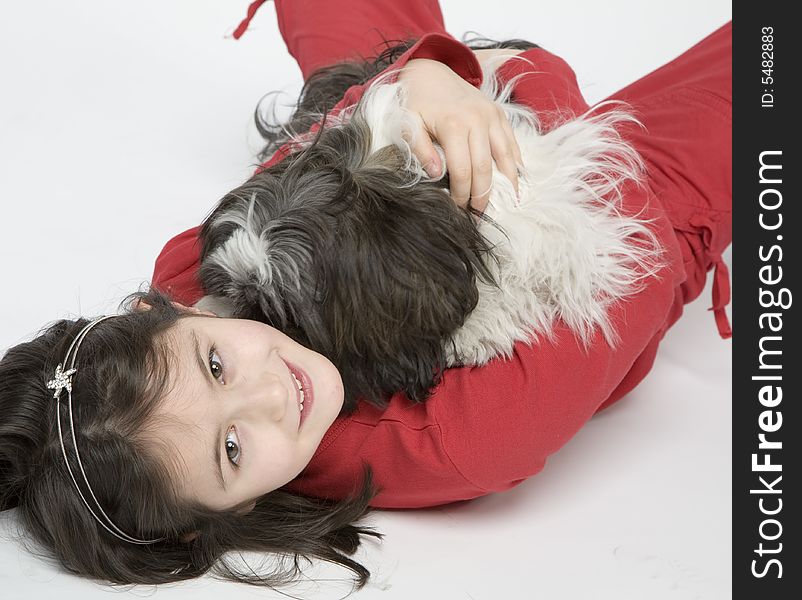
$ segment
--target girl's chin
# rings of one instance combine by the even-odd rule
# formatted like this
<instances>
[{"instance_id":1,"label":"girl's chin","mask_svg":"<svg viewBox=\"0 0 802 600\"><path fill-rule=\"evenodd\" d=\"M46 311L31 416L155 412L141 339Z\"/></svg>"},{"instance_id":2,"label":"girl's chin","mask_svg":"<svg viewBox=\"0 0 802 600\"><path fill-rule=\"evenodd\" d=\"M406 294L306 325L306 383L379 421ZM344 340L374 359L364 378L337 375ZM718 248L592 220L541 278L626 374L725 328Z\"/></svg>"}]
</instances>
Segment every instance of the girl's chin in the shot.
<instances>
[{"instance_id":1,"label":"girl's chin","mask_svg":"<svg viewBox=\"0 0 802 600\"><path fill-rule=\"evenodd\" d=\"M338 414L344 402L344 387L340 373L335 364L323 355L302 345L286 336L293 346L292 351L288 348L285 355L286 359L295 364L306 372L311 379L315 392L315 405L310 413L327 412L332 411L335 416Z\"/></svg>"},{"instance_id":2,"label":"girl's chin","mask_svg":"<svg viewBox=\"0 0 802 600\"><path fill-rule=\"evenodd\" d=\"M343 387L342 378L336 366L327 358L321 354L311 351L315 356L315 361L318 372L328 388L339 390L339 396L343 396Z\"/></svg>"},{"instance_id":3,"label":"girl's chin","mask_svg":"<svg viewBox=\"0 0 802 600\"><path fill-rule=\"evenodd\" d=\"M327 391L325 399L326 410L331 412L331 421L332 423L339 413L344 403L344 386L339 372L333 364L329 363L330 367L329 377L330 377L327 387Z\"/></svg>"}]
</instances>

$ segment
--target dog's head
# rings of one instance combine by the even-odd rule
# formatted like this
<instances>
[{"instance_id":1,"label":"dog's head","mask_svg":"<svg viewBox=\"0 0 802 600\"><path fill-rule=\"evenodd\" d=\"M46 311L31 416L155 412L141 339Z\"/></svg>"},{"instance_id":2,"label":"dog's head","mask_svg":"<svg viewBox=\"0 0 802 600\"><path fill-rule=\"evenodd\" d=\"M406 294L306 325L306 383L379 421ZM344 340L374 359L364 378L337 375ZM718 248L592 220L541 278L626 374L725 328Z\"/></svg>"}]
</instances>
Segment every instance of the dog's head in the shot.
<instances>
[{"instance_id":1,"label":"dog's head","mask_svg":"<svg viewBox=\"0 0 802 600\"><path fill-rule=\"evenodd\" d=\"M323 130L311 145L258 174L225 196L203 225L200 278L207 293L227 298L233 307L233 316L263 321L279 329L306 346L328 357L341 371L346 392L346 411L353 410L359 397L383 408L388 394L403 390L412 401L422 401L440 376L450 335L461 326L478 301L476 277L491 278L482 259L489 251L470 214L456 206L447 191L448 178L428 182L405 169L406 160L394 145L371 153L371 132L366 122L356 113L347 124Z\"/></svg>"}]
</instances>

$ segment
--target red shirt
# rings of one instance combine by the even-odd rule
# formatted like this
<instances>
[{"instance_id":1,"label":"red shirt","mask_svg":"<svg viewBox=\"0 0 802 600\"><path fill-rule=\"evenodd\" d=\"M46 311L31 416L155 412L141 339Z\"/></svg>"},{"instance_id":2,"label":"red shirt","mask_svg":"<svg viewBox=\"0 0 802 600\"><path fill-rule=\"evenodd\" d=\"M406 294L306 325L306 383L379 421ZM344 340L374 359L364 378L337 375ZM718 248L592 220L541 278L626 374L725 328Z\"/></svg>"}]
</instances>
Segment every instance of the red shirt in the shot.
<instances>
[{"instance_id":1,"label":"red shirt","mask_svg":"<svg viewBox=\"0 0 802 600\"><path fill-rule=\"evenodd\" d=\"M666 249L670 265L639 294L610 307L611 320L624 341L613 351L598 332L587 355L568 328L555 323L555 342L543 339L535 346L518 343L511 359L497 359L482 367L450 368L425 404L413 404L397 393L384 411L362 402L352 415L335 420L305 470L284 488L310 496L342 499L359 488L363 460L372 465L376 483L383 488L370 505L385 508L415 508L460 501L512 488L541 470L549 456L565 444L595 412L627 394L650 370L660 338L682 313L683 298L680 286L686 279L679 243L663 207L651 191L630 186L624 195L624 208L630 215L645 207L643 218L655 218L654 230ZM352 0L317 4L312 12L302 0L276 1L279 23L290 51L298 60L306 77L314 68L346 56L341 42L326 45L322 32L338 31L349 40L389 18L395 23L382 29L386 36L402 30L422 38L393 65L399 68L412 58L429 58L442 61L477 88L483 76L473 52L445 32L436 1L411 2L383 17L384 6L374 11L375 0ZM580 114L588 108L579 90L572 69L558 57L540 48L520 54L534 63L535 69L519 61L508 61L497 72L502 82L523 71L529 73L518 81L512 99L536 110ZM200 253L194 228L170 239L157 259L152 284L183 304L192 305L203 295L196 277ZM356 102L366 86L353 86L333 111ZM318 27L321 54L309 39L301 46L304 35L313 35ZM373 12L360 20L356 3Z\"/></svg>"}]
</instances>

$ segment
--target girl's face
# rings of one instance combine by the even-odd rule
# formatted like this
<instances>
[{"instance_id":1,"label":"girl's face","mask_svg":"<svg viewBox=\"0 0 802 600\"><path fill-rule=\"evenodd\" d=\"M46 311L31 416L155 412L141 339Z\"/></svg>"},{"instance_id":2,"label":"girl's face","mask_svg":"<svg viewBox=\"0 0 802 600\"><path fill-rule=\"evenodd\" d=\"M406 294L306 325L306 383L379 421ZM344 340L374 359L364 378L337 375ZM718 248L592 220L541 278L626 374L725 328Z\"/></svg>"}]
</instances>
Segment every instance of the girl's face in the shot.
<instances>
[{"instance_id":1,"label":"girl's face","mask_svg":"<svg viewBox=\"0 0 802 600\"><path fill-rule=\"evenodd\" d=\"M165 435L177 453L175 464L178 471L177 484L183 498L197 501L212 509L244 508L247 513L257 498L286 484L298 475L309 462L327 430L338 415L343 404L344 393L340 374L327 358L302 346L272 327L255 321L219 318L190 308L197 315L180 319L164 337L175 358L177 368L171 372L171 387L154 415L161 436Z\"/></svg>"}]
</instances>

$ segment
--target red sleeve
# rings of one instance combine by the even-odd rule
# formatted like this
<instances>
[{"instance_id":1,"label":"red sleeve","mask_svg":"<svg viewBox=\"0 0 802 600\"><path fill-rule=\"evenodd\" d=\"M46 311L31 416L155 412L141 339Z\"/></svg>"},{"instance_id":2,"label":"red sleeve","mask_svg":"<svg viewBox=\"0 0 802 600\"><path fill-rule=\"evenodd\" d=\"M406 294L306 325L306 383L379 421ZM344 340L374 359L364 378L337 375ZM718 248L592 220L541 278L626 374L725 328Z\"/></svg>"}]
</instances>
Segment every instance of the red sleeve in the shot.
<instances>
[{"instance_id":1,"label":"red sleeve","mask_svg":"<svg viewBox=\"0 0 802 600\"><path fill-rule=\"evenodd\" d=\"M441 11L437 0L408 0L404 2L394 2L378 0L275 0L279 29L290 53L297 61L305 80L319 67L342 61L359 61L377 56L385 48L384 41L398 41L411 38L418 38L429 32L446 33Z\"/></svg>"},{"instance_id":2,"label":"red sleeve","mask_svg":"<svg viewBox=\"0 0 802 600\"><path fill-rule=\"evenodd\" d=\"M200 225L178 234L168 241L155 261L154 271L150 286L166 294L172 299L188 306L194 305L204 294L203 290L197 275L200 264L200 243L198 237L200 230Z\"/></svg>"},{"instance_id":3,"label":"red sleeve","mask_svg":"<svg viewBox=\"0 0 802 600\"><path fill-rule=\"evenodd\" d=\"M322 498L343 499L360 487L363 461L373 467L374 481L382 490L369 504L375 508L405 509L427 507L475 498L488 493L466 479L455 466L444 449L442 435L439 426L427 413L426 405L410 405L409 401L399 395L391 401L390 407L383 412L371 405L360 403L358 412L351 416L338 418L326 433L313 458L300 475L284 486L286 490L304 495Z\"/></svg>"}]
</instances>

